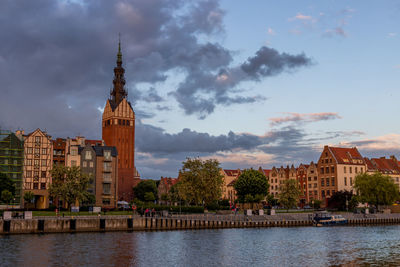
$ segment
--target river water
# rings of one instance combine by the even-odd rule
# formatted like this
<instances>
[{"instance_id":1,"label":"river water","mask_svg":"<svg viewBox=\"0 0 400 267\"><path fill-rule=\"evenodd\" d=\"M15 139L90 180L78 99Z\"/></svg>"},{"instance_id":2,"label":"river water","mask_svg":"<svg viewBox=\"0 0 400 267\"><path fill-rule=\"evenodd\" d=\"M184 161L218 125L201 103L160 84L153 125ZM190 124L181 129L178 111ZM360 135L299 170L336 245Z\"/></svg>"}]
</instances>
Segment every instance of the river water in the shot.
<instances>
[{"instance_id":1,"label":"river water","mask_svg":"<svg viewBox=\"0 0 400 267\"><path fill-rule=\"evenodd\" d=\"M144 232L119 232L97 233L58 234L30 235L18 235L0 236L0 266L160 266L318 266L400 266L400 226L335 227L321 227L265 228L202 230Z\"/></svg>"}]
</instances>

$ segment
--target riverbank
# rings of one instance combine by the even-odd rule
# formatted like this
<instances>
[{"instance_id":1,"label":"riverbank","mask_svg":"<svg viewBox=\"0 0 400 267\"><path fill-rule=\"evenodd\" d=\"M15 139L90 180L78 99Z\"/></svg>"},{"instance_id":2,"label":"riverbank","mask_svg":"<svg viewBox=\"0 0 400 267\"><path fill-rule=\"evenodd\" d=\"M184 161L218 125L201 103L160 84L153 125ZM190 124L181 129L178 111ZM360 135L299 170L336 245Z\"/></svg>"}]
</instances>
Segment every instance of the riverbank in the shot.
<instances>
[{"instance_id":1,"label":"riverbank","mask_svg":"<svg viewBox=\"0 0 400 267\"><path fill-rule=\"evenodd\" d=\"M309 217L310 214L287 214L255 216L233 215L212 215L208 214L196 215L177 215L166 217L154 217L126 216L122 215L118 216L101 216L95 217L91 216L67 217L38 217L28 220L20 219L4 220L0 220L0 234L54 233L94 232L117 231L142 231L165 230L200 229L233 228L268 227L283 227L312 226L312 222ZM349 221L348 225L369 225L400 224L400 214L371 214L367 215L346 213L341 214Z\"/></svg>"}]
</instances>

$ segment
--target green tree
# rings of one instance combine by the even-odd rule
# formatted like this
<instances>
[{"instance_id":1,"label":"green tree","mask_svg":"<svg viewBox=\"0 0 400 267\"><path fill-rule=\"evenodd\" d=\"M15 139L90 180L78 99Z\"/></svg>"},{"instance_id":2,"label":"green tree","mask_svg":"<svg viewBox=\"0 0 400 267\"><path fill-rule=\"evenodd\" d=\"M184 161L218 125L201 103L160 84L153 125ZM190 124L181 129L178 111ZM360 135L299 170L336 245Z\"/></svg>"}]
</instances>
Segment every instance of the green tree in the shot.
<instances>
[{"instance_id":1,"label":"green tree","mask_svg":"<svg viewBox=\"0 0 400 267\"><path fill-rule=\"evenodd\" d=\"M32 203L33 200L35 196L33 192L29 191L26 191L23 196L24 202L25 202L27 206Z\"/></svg>"},{"instance_id":2,"label":"green tree","mask_svg":"<svg viewBox=\"0 0 400 267\"><path fill-rule=\"evenodd\" d=\"M279 205L278 204L278 199L274 198L275 197L271 194L268 194L267 199L268 204L272 207L275 206Z\"/></svg>"},{"instance_id":3,"label":"green tree","mask_svg":"<svg viewBox=\"0 0 400 267\"><path fill-rule=\"evenodd\" d=\"M161 200L165 202L169 200L168 196L169 195L164 193L162 194L161 195Z\"/></svg>"},{"instance_id":4,"label":"green tree","mask_svg":"<svg viewBox=\"0 0 400 267\"><path fill-rule=\"evenodd\" d=\"M258 171L251 169L247 169L249 170L244 170L238 178L234 185L234 189L236 190L239 202L254 202L254 201L258 202L265 198L268 194L269 186L270 186L264 174L263 174Z\"/></svg>"},{"instance_id":5,"label":"green tree","mask_svg":"<svg viewBox=\"0 0 400 267\"><path fill-rule=\"evenodd\" d=\"M378 205L390 205L394 203L399 197L399 192L397 187L394 183L391 177L383 175L378 172L371 175L366 173L357 175L355 179L354 186L355 190L357 194L357 200L362 203L368 203L378 208Z\"/></svg>"},{"instance_id":6,"label":"green tree","mask_svg":"<svg viewBox=\"0 0 400 267\"><path fill-rule=\"evenodd\" d=\"M320 200L312 200L311 204L312 204L313 209L319 209L322 203L322 201Z\"/></svg>"},{"instance_id":7,"label":"green tree","mask_svg":"<svg viewBox=\"0 0 400 267\"><path fill-rule=\"evenodd\" d=\"M90 175L82 172L79 167L68 167L61 165L54 165L54 166L51 172L52 176L52 183L49 189L50 196L65 201L69 207L77 201L80 203L84 202L90 199L90 194L88 191L89 186L92 179Z\"/></svg>"},{"instance_id":8,"label":"green tree","mask_svg":"<svg viewBox=\"0 0 400 267\"><path fill-rule=\"evenodd\" d=\"M9 191L6 189L2 191L1 192L1 196L2 202L3 200L6 204L10 204L10 203L13 198L13 194Z\"/></svg>"},{"instance_id":9,"label":"green tree","mask_svg":"<svg viewBox=\"0 0 400 267\"><path fill-rule=\"evenodd\" d=\"M203 204L208 205L216 201L221 198L223 181L223 177L218 161L214 159L202 160L198 158L192 159L188 158L183 164L183 166L180 172L180 181L177 187L180 197L189 203L201 205Z\"/></svg>"},{"instance_id":10,"label":"green tree","mask_svg":"<svg viewBox=\"0 0 400 267\"><path fill-rule=\"evenodd\" d=\"M289 179L284 181L283 185L281 186L279 196L278 194L280 204L282 204L287 210L291 208L297 204L301 193L298 186L298 182L293 179Z\"/></svg>"},{"instance_id":11,"label":"green tree","mask_svg":"<svg viewBox=\"0 0 400 267\"><path fill-rule=\"evenodd\" d=\"M153 194L154 198L158 195L157 192L158 191L157 189L156 182L153 180L146 180L139 182L139 184L135 187L133 189L135 197L142 201L146 201L145 196L145 195L147 192L151 192Z\"/></svg>"},{"instance_id":12,"label":"green tree","mask_svg":"<svg viewBox=\"0 0 400 267\"><path fill-rule=\"evenodd\" d=\"M146 192L144 196L144 200L148 202L151 202L155 200L155 197L153 192Z\"/></svg>"},{"instance_id":13,"label":"green tree","mask_svg":"<svg viewBox=\"0 0 400 267\"><path fill-rule=\"evenodd\" d=\"M2 192L4 190L8 190L13 195L15 195L15 185L11 178L10 178L4 173L0 173L0 192Z\"/></svg>"},{"instance_id":14,"label":"green tree","mask_svg":"<svg viewBox=\"0 0 400 267\"><path fill-rule=\"evenodd\" d=\"M179 186L179 181L177 184L173 185L170 189L168 193L168 201L172 202L176 202L180 201L180 197L178 188Z\"/></svg>"}]
</instances>

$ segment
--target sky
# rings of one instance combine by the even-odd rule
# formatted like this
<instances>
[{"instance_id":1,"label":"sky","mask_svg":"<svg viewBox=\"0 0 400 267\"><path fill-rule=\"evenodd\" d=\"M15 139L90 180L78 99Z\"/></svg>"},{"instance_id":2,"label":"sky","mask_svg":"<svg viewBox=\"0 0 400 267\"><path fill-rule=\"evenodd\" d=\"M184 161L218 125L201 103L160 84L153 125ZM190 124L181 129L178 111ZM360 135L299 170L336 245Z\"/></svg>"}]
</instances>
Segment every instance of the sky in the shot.
<instances>
[{"instance_id":1,"label":"sky","mask_svg":"<svg viewBox=\"0 0 400 267\"><path fill-rule=\"evenodd\" d=\"M399 113L400 41L400 3L396 1L351 1L329 0L324 1L212 0L120 0L114 1L54 0L1 0L0 5L0 129L22 129L29 132L37 128L45 130L54 138L82 135L91 139L101 139L101 114L111 89L120 32L128 98L136 112L135 165L143 178L176 177L186 157L214 158L219 160L223 168L234 169L282 166L317 161L324 145L351 147L356 146L364 157L377 157L395 155L400 158L400 124L396 122Z\"/></svg>"}]
</instances>

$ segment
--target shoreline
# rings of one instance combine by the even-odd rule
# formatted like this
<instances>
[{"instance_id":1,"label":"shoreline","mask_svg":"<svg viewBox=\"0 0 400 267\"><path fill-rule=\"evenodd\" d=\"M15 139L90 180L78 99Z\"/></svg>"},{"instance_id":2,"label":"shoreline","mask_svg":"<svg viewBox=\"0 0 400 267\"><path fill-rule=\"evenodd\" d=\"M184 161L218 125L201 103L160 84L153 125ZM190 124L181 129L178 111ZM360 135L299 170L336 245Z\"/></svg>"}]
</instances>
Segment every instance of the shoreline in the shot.
<instances>
[{"instance_id":1,"label":"shoreline","mask_svg":"<svg viewBox=\"0 0 400 267\"><path fill-rule=\"evenodd\" d=\"M199 229L249 228L289 227L312 226L313 225L307 214L284 214L274 215L252 216L247 217L243 215L205 215L177 215L169 217L159 217L121 216L99 216L55 217L44 217L29 219L28 220L22 219L0 220L0 235L21 234L65 233L94 232L125 231L167 231ZM367 214L369 215L343 213L342 216L349 220L347 226L377 225L400 224L400 214Z\"/></svg>"}]
</instances>

